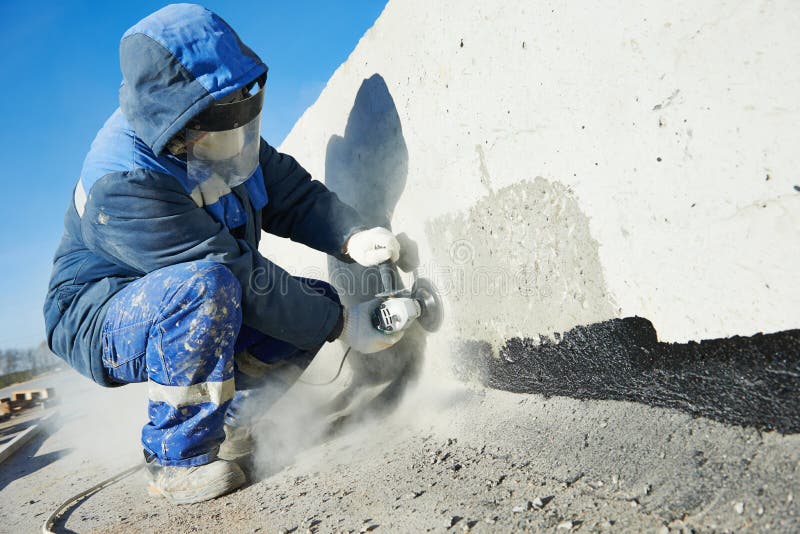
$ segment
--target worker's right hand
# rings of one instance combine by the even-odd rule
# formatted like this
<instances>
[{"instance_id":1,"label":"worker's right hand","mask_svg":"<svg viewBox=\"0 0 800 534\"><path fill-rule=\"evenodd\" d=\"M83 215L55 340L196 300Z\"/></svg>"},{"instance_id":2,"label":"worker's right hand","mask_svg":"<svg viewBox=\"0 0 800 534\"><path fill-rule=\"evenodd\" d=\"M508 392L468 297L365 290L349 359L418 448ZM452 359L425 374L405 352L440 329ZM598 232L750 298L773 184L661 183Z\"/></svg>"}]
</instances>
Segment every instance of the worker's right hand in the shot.
<instances>
[{"instance_id":1,"label":"worker's right hand","mask_svg":"<svg viewBox=\"0 0 800 534\"><path fill-rule=\"evenodd\" d=\"M390 348L403 337L403 331L392 333L384 333L376 329L372 323L372 315L381 302L378 298L372 300L344 308L344 324L340 338L343 342L359 352L367 354L376 352Z\"/></svg>"}]
</instances>

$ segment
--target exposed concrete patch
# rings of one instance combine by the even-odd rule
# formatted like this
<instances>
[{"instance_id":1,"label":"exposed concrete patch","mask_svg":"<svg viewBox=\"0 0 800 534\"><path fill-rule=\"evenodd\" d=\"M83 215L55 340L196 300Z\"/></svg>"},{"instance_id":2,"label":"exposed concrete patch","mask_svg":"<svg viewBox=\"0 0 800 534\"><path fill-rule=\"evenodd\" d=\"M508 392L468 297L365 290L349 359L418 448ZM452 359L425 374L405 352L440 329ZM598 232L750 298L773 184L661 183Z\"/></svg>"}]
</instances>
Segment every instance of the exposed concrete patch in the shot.
<instances>
[{"instance_id":1,"label":"exposed concrete patch","mask_svg":"<svg viewBox=\"0 0 800 534\"><path fill-rule=\"evenodd\" d=\"M606 286L598 252L599 245L590 233L589 222L571 191L561 183L538 177L510 185L486 196L465 212L442 216L429 222L426 229L435 265L422 275L434 278L448 303L448 313L453 315L456 334L463 337L487 340L496 351L508 338L560 332L579 324L592 323L613 317L615 306ZM482 176L487 173L485 163L481 157Z\"/></svg>"},{"instance_id":2,"label":"exposed concrete patch","mask_svg":"<svg viewBox=\"0 0 800 534\"><path fill-rule=\"evenodd\" d=\"M644 318L635 317L607 321L586 326L579 326L557 338L559 343L517 338L509 340L501 350L502 359L480 356L485 349L484 343L470 343L462 353L467 369L479 367L478 375L490 387L520 393L567 396L579 399L628 400L648 405L677 409L695 416L703 416L720 422L788 433L800 433L800 396L800 330L685 343L659 343L653 325Z\"/></svg>"}]
</instances>

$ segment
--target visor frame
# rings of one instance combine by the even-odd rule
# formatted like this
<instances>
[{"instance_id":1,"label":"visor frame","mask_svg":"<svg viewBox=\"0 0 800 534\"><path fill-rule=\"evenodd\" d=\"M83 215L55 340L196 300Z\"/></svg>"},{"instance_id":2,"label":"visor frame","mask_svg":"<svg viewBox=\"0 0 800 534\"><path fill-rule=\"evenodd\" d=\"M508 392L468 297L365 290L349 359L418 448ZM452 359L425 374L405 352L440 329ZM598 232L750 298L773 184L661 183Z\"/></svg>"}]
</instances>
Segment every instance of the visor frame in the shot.
<instances>
[{"instance_id":1,"label":"visor frame","mask_svg":"<svg viewBox=\"0 0 800 534\"><path fill-rule=\"evenodd\" d=\"M233 103L215 104L205 110L188 122L186 129L210 132L218 132L235 129L248 123L257 117L262 112L264 95L264 84L262 83L256 93L242 100Z\"/></svg>"}]
</instances>

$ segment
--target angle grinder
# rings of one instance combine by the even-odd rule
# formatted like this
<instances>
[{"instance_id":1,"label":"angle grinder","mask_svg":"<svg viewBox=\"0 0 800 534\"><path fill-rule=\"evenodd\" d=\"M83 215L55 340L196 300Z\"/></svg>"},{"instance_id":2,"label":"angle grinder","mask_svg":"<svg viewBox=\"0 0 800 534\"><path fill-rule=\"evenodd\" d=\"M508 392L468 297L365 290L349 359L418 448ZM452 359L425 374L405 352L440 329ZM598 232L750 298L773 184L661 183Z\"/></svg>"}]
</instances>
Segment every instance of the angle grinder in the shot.
<instances>
[{"instance_id":1,"label":"angle grinder","mask_svg":"<svg viewBox=\"0 0 800 534\"><path fill-rule=\"evenodd\" d=\"M395 289L393 268L389 261L378 265L384 291L374 296L383 300L373 314L372 323L375 328L386 333L393 333L407 329L416 320L426 332L436 332L443 322L443 303L435 286L430 280L419 278L417 273L418 257L416 244L401 233L398 237L404 255L397 264L406 272L413 271L414 282L411 289Z\"/></svg>"}]
</instances>

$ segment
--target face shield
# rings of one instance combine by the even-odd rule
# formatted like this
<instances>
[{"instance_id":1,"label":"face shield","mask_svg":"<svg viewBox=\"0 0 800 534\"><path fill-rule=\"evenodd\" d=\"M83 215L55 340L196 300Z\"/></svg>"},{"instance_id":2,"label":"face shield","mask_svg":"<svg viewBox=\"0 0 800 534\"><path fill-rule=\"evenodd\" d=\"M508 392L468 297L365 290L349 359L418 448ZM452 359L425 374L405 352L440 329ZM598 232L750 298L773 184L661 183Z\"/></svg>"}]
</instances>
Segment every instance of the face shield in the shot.
<instances>
[{"instance_id":1,"label":"face shield","mask_svg":"<svg viewBox=\"0 0 800 534\"><path fill-rule=\"evenodd\" d=\"M190 183L201 184L210 180L214 183L224 182L228 187L232 188L243 183L253 175L259 162L261 110L263 103L263 82L255 88L256 92L247 92L218 103L202 112L186 126L187 173Z\"/></svg>"}]
</instances>

